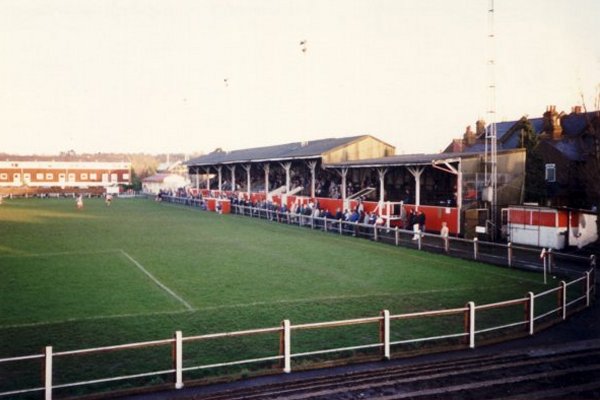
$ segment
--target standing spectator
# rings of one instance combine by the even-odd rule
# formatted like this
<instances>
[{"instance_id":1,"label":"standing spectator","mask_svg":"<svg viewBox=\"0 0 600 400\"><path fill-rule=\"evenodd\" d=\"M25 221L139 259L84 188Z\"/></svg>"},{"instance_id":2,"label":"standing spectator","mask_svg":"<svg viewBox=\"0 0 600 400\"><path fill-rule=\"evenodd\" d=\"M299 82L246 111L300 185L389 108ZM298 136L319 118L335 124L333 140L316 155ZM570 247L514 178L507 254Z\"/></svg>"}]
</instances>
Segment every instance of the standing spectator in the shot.
<instances>
[{"instance_id":1,"label":"standing spectator","mask_svg":"<svg viewBox=\"0 0 600 400\"><path fill-rule=\"evenodd\" d=\"M419 210L417 216L417 222L419 227L419 231L420 231L422 235L425 231L425 227L426 217L423 211L421 210Z\"/></svg>"},{"instance_id":2,"label":"standing spectator","mask_svg":"<svg viewBox=\"0 0 600 400\"><path fill-rule=\"evenodd\" d=\"M444 238L448 238L449 234L449 229L447 225L447 222L443 221L445 222L442 222L442 229L441 227L440 235Z\"/></svg>"}]
</instances>

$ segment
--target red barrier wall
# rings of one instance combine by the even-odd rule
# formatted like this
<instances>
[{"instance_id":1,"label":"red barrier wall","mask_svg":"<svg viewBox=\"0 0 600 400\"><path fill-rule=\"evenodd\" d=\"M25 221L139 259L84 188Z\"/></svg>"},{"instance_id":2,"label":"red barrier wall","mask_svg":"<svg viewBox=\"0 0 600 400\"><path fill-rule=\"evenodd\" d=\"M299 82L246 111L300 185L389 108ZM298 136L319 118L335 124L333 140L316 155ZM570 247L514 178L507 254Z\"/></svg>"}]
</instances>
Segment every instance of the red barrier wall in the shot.
<instances>
[{"instance_id":1,"label":"red barrier wall","mask_svg":"<svg viewBox=\"0 0 600 400\"><path fill-rule=\"evenodd\" d=\"M563 228L568 226L568 211L558 210L552 210L513 208L509 208L508 217L508 223L528 225L550 227L559 227Z\"/></svg>"},{"instance_id":2,"label":"red barrier wall","mask_svg":"<svg viewBox=\"0 0 600 400\"><path fill-rule=\"evenodd\" d=\"M459 233L458 219L458 209L455 207L446 207L422 205L418 208L425 213L426 219L426 231L438 233L441 230L442 222L446 222L449 229L450 234L455 235ZM308 197L300 196L287 196L287 205L289 210L293 210L296 203L307 204L312 201L318 202L321 209L328 210L333 216L338 208L343 211L343 203L342 199L320 198L312 199ZM363 203L365 212L374 212L379 202L369 201ZM251 198L253 202L263 201L267 198L265 192L251 193ZM543 215L541 218L544 223L551 223L554 227L555 215ZM517 210L512 210L510 215L512 222L516 222L515 218L521 220L525 218L525 215L520 213L513 213ZM416 205L405 204L404 207L407 214L411 210L415 211ZM275 195L272 199L273 203L281 204L282 199L280 195ZM559 220L566 226L568 222L568 216L559 215ZM410 227L404 227L400 221L392 221L392 226L398 226L405 229L410 229ZM349 204L350 209L354 209L358 205L358 200L351 200ZM215 208L214 203L211 205L210 199L208 199L208 209L214 212ZM201 192L204 196L208 196L211 192L203 188ZM230 192L221 192L229 197L233 194ZM247 193L241 193L244 198L248 198ZM223 211L225 214L225 203L223 203ZM227 201L227 205L230 209L229 201ZM213 191L214 194L218 194L218 191Z\"/></svg>"},{"instance_id":3,"label":"red barrier wall","mask_svg":"<svg viewBox=\"0 0 600 400\"><path fill-rule=\"evenodd\" d=\"M231 212L231 202L228 200L218 200L221 202L222 214L230 214Z\"/></svg>"}]
</instances>

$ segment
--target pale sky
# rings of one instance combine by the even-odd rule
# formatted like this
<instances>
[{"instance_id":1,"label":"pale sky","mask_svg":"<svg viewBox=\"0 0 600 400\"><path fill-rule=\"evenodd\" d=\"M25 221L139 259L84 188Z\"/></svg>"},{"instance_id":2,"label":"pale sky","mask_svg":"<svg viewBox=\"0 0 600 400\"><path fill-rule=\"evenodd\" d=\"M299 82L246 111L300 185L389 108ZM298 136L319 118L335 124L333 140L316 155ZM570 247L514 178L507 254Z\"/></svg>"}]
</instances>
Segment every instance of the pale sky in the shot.
<instances>
[{"instance_id":1,"label":"pale sky","mask_svg":"<svg viewBox=\"0 0 600 400\"><path fill-rule=\"evenodd\" d=\"M488 119L489 49L488 0L138 0L0 0L0 152L50 154L73 149L78 153L115 152L209 152L219 147L229 150L299 141L370 134L397 147L397 153L438 152L479 118ZM525 114L537 118L550 103L567 112L584 98L591 111L600 83L600 0L495 0L495 72L497 121L518 119ZM307 40L306 52L302 52L302 40Z\"/></svg>"}]
</instances>

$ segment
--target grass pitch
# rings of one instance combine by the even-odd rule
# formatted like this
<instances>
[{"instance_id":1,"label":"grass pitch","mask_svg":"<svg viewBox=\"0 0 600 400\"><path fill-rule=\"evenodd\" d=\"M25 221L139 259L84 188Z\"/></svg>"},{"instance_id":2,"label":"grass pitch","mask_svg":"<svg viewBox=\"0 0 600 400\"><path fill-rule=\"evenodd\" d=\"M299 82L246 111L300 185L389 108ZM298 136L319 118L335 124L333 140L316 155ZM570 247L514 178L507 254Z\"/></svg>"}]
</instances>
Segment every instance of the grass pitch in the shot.
<instances>
[{"instance_id":1,"label":"grass pitch","mask_svg":"<svg viewBox=\"0 0 600 400\"><path fill-rule=\"evenodd\" d=\"M546 289L539 274L501 268L319 231L232 215L221 215L140 199L118 199L108 208L101 199L86 199L83 211L76 209L74 200L61 199L6 200L0 207L0 358L38 353L43 346L52 345L58 351L169 338L175 330L182 330L185 336L276 326L285 318L298 323L376 316L381 309L389 309L392 314L463 306L468 301L485 303L521 297L527 292ZM234 355L239 359L248 351L249 357L263 355L260 351L240 343L199 350L206 359ZM336 344L320 342L343 340L341 336L326 339L318 336L306 342L306 350L332 347ZM272 355L278 348L276 342L266 354Z\"/></svg>"}]
</instances>

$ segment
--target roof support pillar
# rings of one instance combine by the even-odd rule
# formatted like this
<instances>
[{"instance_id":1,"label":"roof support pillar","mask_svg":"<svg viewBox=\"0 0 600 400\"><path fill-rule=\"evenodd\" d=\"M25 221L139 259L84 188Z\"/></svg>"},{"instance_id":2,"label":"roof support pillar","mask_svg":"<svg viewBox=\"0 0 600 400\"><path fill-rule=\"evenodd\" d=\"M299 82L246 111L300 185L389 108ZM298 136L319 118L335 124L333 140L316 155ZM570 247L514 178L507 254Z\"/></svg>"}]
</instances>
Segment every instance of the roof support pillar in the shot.
<instances>
[{"instance_id":1,"label":"roof support pillar","mask_svg":"<svg viewBox=\"0 0 600 400\"><path fill-rule=\"evenodd\" d=\"M242 165L245 170L246 170L247 180L247 194L249 199L250 199L251 193L251 164L244 164Z\"/></svg>"},{"instance_id":2,"label":"roof support pillar","mask_svg":"<svg viewBox=\"0 0 600 400\"><path fill-rule=\"evenodd\" d=\"M380 198L379 200L381 207L380 209L382 210L383 204L385 200L384 186L385 182L385 176L388 170L387 168L378 168L379 181L380 185Z\"/></svg>"},{"instance_id":3,"label":"roof support pillar","mask_svg":"<svg viewBox=\"0 0 600 400\"><path fill-rule=\"evenodd\" d=\"M205 172L206 178L206 189L209 190L210 190L210 168L211 168L210 166L208 167L203 168Z\"/></svg>"},{"instance_id":4,"label":"roof support pillar","mask_svg":"<svg viewBox=\"0 0 600 400\"><path fill-rule=\"evenodd\" d=\"M424 170L424 167L407 167L408 171L412 174L415 180L415 205L417 208L420 204L420 198L421 180L421 176Z\"/></svg>"},{"instance_id":5,"label":"roof support pillar","mask_svg":"<svg viewBox=\"0 0 600 400\"><path fill-rule=\"evenodd\" d=\"M196 192L199 193L199 169L197 166L195 171L196 173Z\"/></svg>"},{"instance_id":6,"label":"roof support pillar","mask_svg":"<svg viewBox=\"0 0 600 400\"><path fill-rule=\"evenodd\" d=\"M317 161L308 161L306 162L311 172L311 197L315 199L315 189L316 183L315 185L316 178L316 174L315 170L316 170Z\"/></svg>"},{"instance_id":7,"label":"roof support pillar","mask_svg":"<svg viewBox=\"0 0 600 400\"><path fill-rule=\"evenodd\" d=\"M220 193L222 189L222 166L219 165L219 166L214 167L217 169L218 173L218 189Z\"/></svg>"},{"instance_id":8,"label":"roof support pillar","mask_svg":"<svg viewBox=\"0 0 600 400\"><path fill-rule=\"evenodd\" d=\"M269 180L270 164L267 162L262 165L262 167L265 173L265 191L266 199L267 201L271 201L272 199L269 193Z\"/></svg>"},{"instance_id":9,"label":"roof support pillar","mask_svg":"<svg viewBox=\"0 0 600 400\"><path fill-rule=\"evenodd\" d=\"M229 169L231 173L231 188L232 192L235 192L236 190L236 185L235 172L236 166L234 163L233 165L229 165L227 166Z\"/></svg>"},{"instance_id":10,"label":"roof support pillar","mask_svg":"<svg viewBox=\"0 0 600 400\"><path fill-rule=\"evenodd\" d=\"M341 193L343 204L344 209L350 208L349 207L346 199L347 193L346 187L347 185L346 180L349 169L348 167L343 167L338 170L335 171L341 176Z\"/></svg>"},{"instance_id":11,"label":"roof support pillar","mask_svg":"<svg viewBox=\"0 0 600 400\"><path fill-rule=\"evenodd\" d=\"M286 196L288 192L289 194L290 188L290 179L291 181L290 172L292 163L290 162L283 162L279 164L283 167L286 173Z\"/></svg>"}]
</instances>

